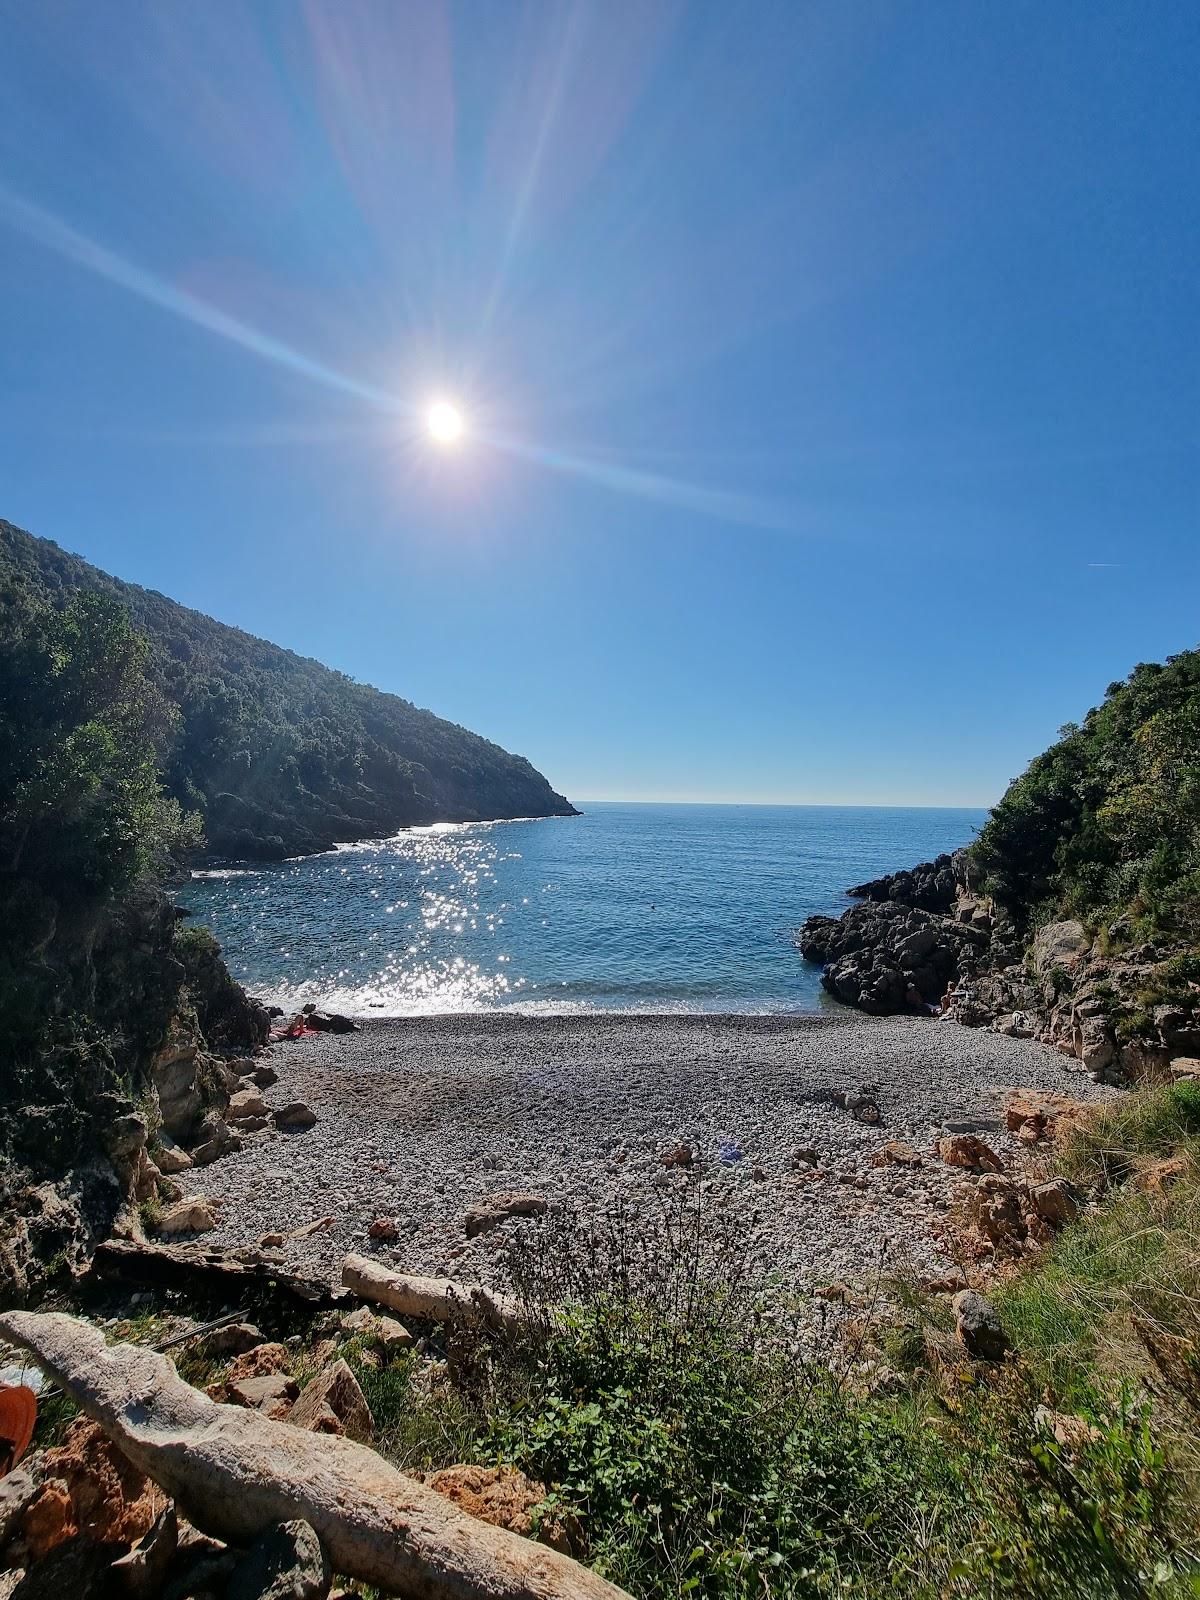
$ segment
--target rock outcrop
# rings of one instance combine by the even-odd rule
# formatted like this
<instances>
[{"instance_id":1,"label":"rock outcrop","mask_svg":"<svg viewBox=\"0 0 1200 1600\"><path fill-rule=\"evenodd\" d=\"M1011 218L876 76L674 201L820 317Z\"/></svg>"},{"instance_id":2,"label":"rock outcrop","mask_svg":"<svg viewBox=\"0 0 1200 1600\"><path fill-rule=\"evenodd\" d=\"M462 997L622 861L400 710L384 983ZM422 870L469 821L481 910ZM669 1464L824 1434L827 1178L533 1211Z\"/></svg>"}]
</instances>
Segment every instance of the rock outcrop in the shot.
<instances>
[{"instance_id":1,"label":"rock outcrop","mask_svg":"<svg viewBox=\"0 0 1200 1600\"><path fill-rule=\"evenodd\" d=\"M1102 929L1095 939L1077 919L1046 923L1028 938L1010 915L980 891L967 850L856 887L847 892L860 901L839 917L811 916L796 939L804 958L824 967L821 983L837 1000L871 1014L936 1013L965 1025L1045 1042L1080 1060L1096 1079L1115 1083L1200 1075L1200 1028L1200 987L1190 983L1180 998L1146 1009L1144 997L1162 987L1178 951L1162 946L1128 944L1125 928Z\"/></svg>"}]
</instances>

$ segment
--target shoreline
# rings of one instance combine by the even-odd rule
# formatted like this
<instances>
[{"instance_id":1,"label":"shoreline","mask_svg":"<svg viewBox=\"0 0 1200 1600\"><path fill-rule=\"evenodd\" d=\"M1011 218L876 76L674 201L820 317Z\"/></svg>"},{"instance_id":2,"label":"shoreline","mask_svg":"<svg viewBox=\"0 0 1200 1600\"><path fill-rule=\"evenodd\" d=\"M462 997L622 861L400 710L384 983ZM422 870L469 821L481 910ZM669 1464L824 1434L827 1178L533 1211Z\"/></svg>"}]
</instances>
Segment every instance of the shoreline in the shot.
<instances>
[{"instance_id":1,"label":"shoreline","mask_svg":"<svg viewBox=\"0 0 1200 1600\"><path fill-rule=\"evenodd\" d=\"M404 1270L496 1284L513 1218L468 1238L465 1215L500 1194L536 1195L552 1209L588 1216L618 1205L637 1213L699 1181L706 1203L734 1227L755 1275L790 1289L859 1277L876 1267L941 1277L953 1266L937 1227L974 1178L930 1154L938 1132L978 1131L1008 1163L1024 1150L1003 1124L1005 1091L1030 1086L1093 1101L1107 1094L1073 1063L1045 1046L922 1018L810 1012L792 1016L596 1014L533 1017L505 1012L369 1019L356 1033L307 1035L269 1051L279 1080L266 1097L274 1105L300 1099L316 1113L316 1125L304 1132L252 1134L238 1152L182 1175L183 1188L216 1203L219 1224L205 1243L250 1246L266 1233L283 1233L286 1265L336 1278L343 1255L353 1250ZM903 1140L922 1156L918 1167L876 1166L872 1159L889 1140ZM858 1122L838 1098L865 1089L880 1108L879 1126ZM684 1143L695 1153L691 1171L663 1164L662 1155ZM796 1160L797 1149L815 1151L816 1166ZM384 1238L370 1239L372 1223L383 1223Z\"/></svg>"}]
</instances>

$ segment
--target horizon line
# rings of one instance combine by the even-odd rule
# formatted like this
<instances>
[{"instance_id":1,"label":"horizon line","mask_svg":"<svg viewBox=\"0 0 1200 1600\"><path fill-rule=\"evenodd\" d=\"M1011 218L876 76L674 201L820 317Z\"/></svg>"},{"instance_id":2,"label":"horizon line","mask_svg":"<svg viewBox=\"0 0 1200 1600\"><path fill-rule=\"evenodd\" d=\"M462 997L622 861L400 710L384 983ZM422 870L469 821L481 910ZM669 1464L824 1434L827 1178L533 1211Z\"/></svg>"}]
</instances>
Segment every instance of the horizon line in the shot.
<instances>
[{"instance_id":1,"label":"horizon line","mask_svg":"<svg viewBox=\"0 0 1200 1600\"><path fill-rule=\"evenodd\" d=\"M954 803L887 801L827 801L753 800L722 798L631 797L607 795L578 798L571 803L579 806L596 805L675 805L815 809L948 810L989 812L996 802Z\"/></svg>"}]
</instances>

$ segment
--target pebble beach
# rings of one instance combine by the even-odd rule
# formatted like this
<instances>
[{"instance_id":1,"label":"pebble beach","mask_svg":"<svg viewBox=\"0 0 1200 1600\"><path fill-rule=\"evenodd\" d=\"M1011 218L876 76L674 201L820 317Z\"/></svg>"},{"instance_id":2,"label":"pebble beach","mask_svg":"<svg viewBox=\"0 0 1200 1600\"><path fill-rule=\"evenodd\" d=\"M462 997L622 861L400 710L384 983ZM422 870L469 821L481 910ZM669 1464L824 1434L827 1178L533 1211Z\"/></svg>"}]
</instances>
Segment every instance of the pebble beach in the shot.
<instances>
[{"instance_id":1,"label":"pebble beach","mask_svg":"<svg viewBox=\"0 0 1200 1600\"><path fill-rule=\"evenodd\" d=\"M302 1131L253 1133L238 1152L182 1176L186 1194L207 1196L219 1219L211 1244L251 1245L266 1233L282 1234L287 1265L336 1278L343 1255L355 1250L403 1270L495 1283L508 1234L528 1223L516 1217L468 1237L469 1211L514 1191L586 1217L620 1204L637 1212L674 1188L694 1184L736 1229L753 1273L800 1288L884 1271L944 1272L950 1266L936 1227L971 1177L930 1153L940 1132L979 1132L1006 1161L1020 1152L1002 1114L1007 1090L1023 1086L1090 1100L1106 1095L1073 1060L1039 1044L916 1017L873 1018L838 1012L782 1017L623 1014L538 1016L509 1013L370 1021L352 1035L312 1035L273 1046L270 1059L279 1076L266 1098L273 1106L300 1099L316 1113L316 1125ZM897 1139L923 1156L918 1166L875 1165L872 1156ZM879 1123L860 1121L844 1104L845 1095L866 1095L879 1109ZM688 1167L663 1161L683 1146L692 1157Z\"/></svg>"}]
</instances>

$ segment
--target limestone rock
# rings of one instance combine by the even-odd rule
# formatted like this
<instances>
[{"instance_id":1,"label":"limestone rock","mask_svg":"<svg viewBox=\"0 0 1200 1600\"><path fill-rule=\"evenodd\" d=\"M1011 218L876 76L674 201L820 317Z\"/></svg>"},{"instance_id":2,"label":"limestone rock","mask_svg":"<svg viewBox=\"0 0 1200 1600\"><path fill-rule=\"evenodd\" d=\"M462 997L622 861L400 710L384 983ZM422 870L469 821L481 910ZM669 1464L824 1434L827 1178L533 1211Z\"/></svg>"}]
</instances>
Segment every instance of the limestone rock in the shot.
<instances>
[{"instance_id":1,"label":"limestone rock","mask_svg":"<svg viewBox=\"0 0 1200 1600\"><path fill-rule=\"evenodd\" d=\"M57 1545L43 1560L35 1561L25 1573L19 1584L7 1592L16 1600L109 1600L112 1594L111 1575L112 1562L123 1553L121 1544L104 1542L82 1535L73 1535Z\"/></svg>"},{"instance_id":2,"label":"limestone rock","mask_svg":"<svg viewBox=\"0 0 1200 1600\"><path fill-rule=\"evenodd\" d=\"M239 1380L226 1385L226 1398L232 1404L259 1411L271 1418L280 1420L289 1414L299 1392L299 1385L287 1373L277 1372Z\"/></svg>"},{"instance_id":3,"label":"limestone rock","mask_svg":"<svg viewBox=\"0 0 1200 1600\"><path fill-rule=\"evenodd\" d=\"M273 1112L274 1124L281 1129L300 1130L312 1127L318 1120L314 1112L302 1102L292 1101Z\"/></svg>"},{"instance_id":4,"label":"limestone rock","mask_svg":"<svg viewBox=\"0 0 1200 1600\"><path fill-rule=\"evenodd\" d=\"M903 1141L890 1140L871 1156L872 1165L878 1167L894 1164L912 1168L923 1166L923 1159L912 1146Z\"/></svg>"},{"instance_id":5,"label":"limestone rock","mask_svg":"<svg viewBox=\"0 0 1200 1600\"><path fill-rule=\"evenodd\" d=\"M1028 1236L1028 1224L1026 1218L1026 1192L1022 1185L1001 1174L984 1174L967 1200L967 1217L981 1237L995 1246L1011 1251L1019 1251Z\"/></svg>"},{"instance_id":6,"label":"limestone rock","mask_svg":"<svg viewBox=\"0 0 1200 1600\"><path fill-rule=\"evenodd\" d=\"M494 1194L468 1212L464 1220L464 1227L468 1237L474 1237L495 1227L510 1217L529 1217L546 1213L547 1202L544 1196L531 1193L511 1191ZM688 1153L690 1162L691 1153L689 1148Z\"/></svg>"},{"instance_id":7,"label":"limestone rock","mask_svg":"<svg viewBox=\"0 0 1200 1600\"><path fill-rule=\"evenodd\" d=\"M975 1291L967 1289L955 1295L952 1304L956 1319L956 1332L960 1342L971 1358L996 1362L1002 1358L1008 1346L998 1315L990 1301Z\"/></svg>"},{"instance_id":8,"label":"limestone rock","mask_svg":"<svg viewBox=\"0 0 1200 1600\"><path fill-rule=\"evenodd\" d=\"M1032 1186L1030 1192L1032 1203L1037 1215L1054 1227L1062 1227L1077 1216L1080 1208L1080 1197L1070 1182L1061 1176Z\"/></svg>"},{"instance_id":9,"label":"limestone rock","mask_svg":"<svg viewBox=\"0 0 1200 1600\"><path fill-rule=\"evenodd\" d=\"M961 1133L944 1136L937 1141L937 1154L945 1164L973 1171L1002 1172L1002 1161L978 1135Z\"/></svg>"},{"instance_id":10,"label":"limestone rock","mask_svg":"<svg viewBox=\"0 0 1200 1600\"><path fill-rule=\"evenodd\" d=\"M158 1231L166 1235L210 1231L217 1226L217 1220L211 1204L203 1195L196 1195L181 1200L164 1209L157 1223Z\"/></svg>"},{"instance_id":11,"label":"limestone rock","mask_svg":"<svg viewBox=\"0 0 1200 1600\"><path fill-rule=\"evenodd\" d=\"M1163 1157L1140 1168L1135 1175L1134 1184L1136 1188L1148 1193L1161 1194L1173 1187L1192 1165L1188 1156Z\"/></svg>"},{"instance_id":12,"label":"limestone rock","mask_svg":"<svg viewBox=\"0 0 1200 1600\"><path fill-rule=\"evenodd\" d=\"M225 1600L325 1600L331 1581L329 1561L313 1528L302 1519L279 1524L260 1535L232 1570Z\"/></svg>"},{"instance_id":13,"label":"limestone rock","mask_svg":"<svg viewBox=\"0 0 1200 1600\"><path fill-rule=\"evenodd\" d=\"M370 1439L374 1430L374 1422L367 1401L352 1371L344 1360L339 1359L311 1380L305 1387L288 1416L289 1424L316 1432L343 1433L363 1443Z\"/></svg>"},{"instance_id":14,"label":"limestone rock","mask_svg":"<svg viewBox=\"0 0 1200 1600\"><path fill-rule=\"evenodd\" d=\"M156 1148L156 1163L163 1174L172 1175L191 1169L193 1165L191 1155L167 1136L160 1136L159 1142Z\"/></svg>"},{"instance_id":15,"label":"limestone rock","mask_svg":"<svg viewBox=\"0 0 1200 1600\"><path fill-rule=\"evenodd\" d=\"M286 1346L278 1342L265 1342L238 1356L232 1363L226 1376L226 1383L240 1382L245 1379L286 1371L289 1363L289 1356Z\"/></svg>"},{"instance_id":16,"label":"limestone rock","mask_svg":"<svg viewBox=\"0 0 1200 1600\"><path fill-rule=\"evenodd\" d=\"M17 1467L0 1479L0 1552L4 1549L12 1536L19 1528L27 1509L39 1492L39 1485L32 1473L26 1467Z\"/></svg>"},{"instance_id":17,"label":"limestone rock","mask_svg":"<svg viewBox=\"0 0 1200 1600\"><path fill-rule=\"evenodd\" d=\"M203 1118L196 1132L196 1142L189 1148L193 1166L203 1166L211 1163L235 1148L235 1138L224 1119L215 1113L210 1113Z\"/></svg>"},{"instance_id":18,"label":"limestone rock","mask_svg":"<svg viewBox=\"0 0 1200 1600\"><path fill-rule=\"evenodd\" d=\"M1031 953L1032 964L1039 977L1047 976L1055 967L1067 968L1074 965L1091 945L1082 924L1076 920L1065 920L1048 924L1035 935Z\"/></svg>"},{"instance_id":19,"label":"limestone rock","mask_svg":"<svg viewBox=\"0 0 1200 1600\"><path fill-rule=\"evenodd\" d=\"M267 1117L267 1106L260 1090L252 1087L238 1089L232 1096L226 1114L229 1121L235 1124Z\"/></svg>"},{"instance_id":20,"label":"limestone rock","mask_svg":"<svg viewBox=\"0 0 1200 1600\"><path fill-rule=\"evenodd\" d=\"M243 1355L262 1346L265 1342L262 1332L251 1323L233 1323L214 1330L203 1339L204 1354L210 1359Z\"/></svg>"},{"instance_id":21,"label":"limestone rock","mask_svg":"<svg viewBox=\"0 0 1200 1600\"><path fill-rule=\"evenodd\" d=\"M414 1342L413 1336L406 1327L395 1318L374 1313L368 1307L362 1307L341 1319L341 1328L347 1333L356 1337L366 1338L388 1349L399 1349L411 1346Z\"/></svg>"},{"instance_id":22,"label":"limestone rock","mask_svg":"<svg viewBox=\"0 0 1200 1600\"><path fill-rule=\"evenodd\" d=\"M132 1549L113 1564L112 1573L122 1592L137 1600L156 1600L161 1593L165 1576L178 1547L178 1524L173 1506L168 1505Z\"/></svg>"}]
</instances>

